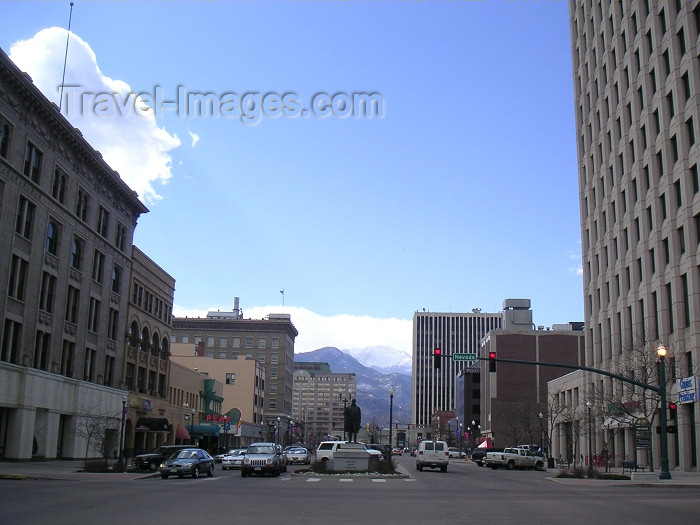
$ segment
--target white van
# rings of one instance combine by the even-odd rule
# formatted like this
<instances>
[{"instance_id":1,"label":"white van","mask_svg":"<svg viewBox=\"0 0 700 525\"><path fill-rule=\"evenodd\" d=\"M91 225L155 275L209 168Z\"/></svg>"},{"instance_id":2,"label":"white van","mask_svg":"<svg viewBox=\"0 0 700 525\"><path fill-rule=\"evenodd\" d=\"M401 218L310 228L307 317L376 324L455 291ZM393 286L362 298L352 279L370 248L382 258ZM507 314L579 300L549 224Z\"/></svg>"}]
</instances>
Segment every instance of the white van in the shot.
<instances>
[{"instance_id":1,"label":"white van","mask_svg":"<svg viewBox=\"0 0 700 525\"><path fill-rule=\"evenodd\" d=\"M416 469L421 472L424 467L439 468L442 472L446 472L449 460L448 444L444 441L421 441L416 452Z\"/></svg>"}]
</instances>

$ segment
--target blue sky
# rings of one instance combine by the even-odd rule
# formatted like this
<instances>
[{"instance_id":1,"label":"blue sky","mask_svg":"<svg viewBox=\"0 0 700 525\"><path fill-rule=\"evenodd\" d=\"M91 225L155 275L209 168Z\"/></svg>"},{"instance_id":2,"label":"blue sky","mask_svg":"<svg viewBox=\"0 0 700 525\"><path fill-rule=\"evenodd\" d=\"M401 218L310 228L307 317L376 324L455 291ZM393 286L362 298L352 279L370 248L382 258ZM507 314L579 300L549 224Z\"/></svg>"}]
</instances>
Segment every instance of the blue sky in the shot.
<instances>
[{"instance_id":1,"label":"blue sky","mask_svg":"<svg viewBox=\"0 0 700 525\"><path fill-rule=\"evenodd\" d=\"M498 312L505 298L531 298L535 324L548 325L583 319L579 215L568 6L566 1L400 2L76 2L73 12L66 82L72 92L161 93L169 101L179 89L210 93L220 102L226 94L293 94L300 107L310 109L315 94L377 93L383 101L382 116L265 116L252 125L234 116L188 115L171 107L149 116L110 117L88 110L70 119L141 196L151 211L140 218L134 242L176 279L175 314L202 315L211 308L230 309L237 295L247 318L289 310L300 333L298 352L327 345L347 348L386 344L410 353L412 316L415 310ZM63 29L68 25L69 2L4 2L0 8L0 45L57 104L66 41Z\"/></svg>"}]
</instances>

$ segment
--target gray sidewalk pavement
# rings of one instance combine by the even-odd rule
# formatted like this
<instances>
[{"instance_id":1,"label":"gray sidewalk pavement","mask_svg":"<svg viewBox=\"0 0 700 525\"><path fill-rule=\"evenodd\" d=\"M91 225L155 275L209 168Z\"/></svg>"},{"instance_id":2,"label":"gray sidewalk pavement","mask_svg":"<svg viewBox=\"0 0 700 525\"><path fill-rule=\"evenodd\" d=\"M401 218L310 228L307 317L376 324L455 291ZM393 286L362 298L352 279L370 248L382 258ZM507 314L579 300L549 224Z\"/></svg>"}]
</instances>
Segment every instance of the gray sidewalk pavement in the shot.
<instances>
[{"instance_id":1,"label":"gray sidewalk pavement","mask_svg":"<svg viewBox=\"0 0 700 525\"><path fill-rule=\"evenodd\" d=\"M150 477L155 474L148 472L83 472L84 460L49 460L47 461L16 462L0 461L0 479L44 479L90 481L103 480L135 480Z\"/></svg>"}]
</instances>

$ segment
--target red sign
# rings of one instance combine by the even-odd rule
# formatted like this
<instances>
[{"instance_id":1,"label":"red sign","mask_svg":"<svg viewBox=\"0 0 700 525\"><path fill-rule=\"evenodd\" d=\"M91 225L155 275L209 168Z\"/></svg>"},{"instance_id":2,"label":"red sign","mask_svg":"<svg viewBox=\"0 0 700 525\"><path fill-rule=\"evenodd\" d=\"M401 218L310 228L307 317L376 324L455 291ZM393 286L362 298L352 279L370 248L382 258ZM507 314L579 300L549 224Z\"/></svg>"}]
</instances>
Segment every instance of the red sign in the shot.
<instances>
[{"instance_id":1,"label":"red sign","mask_svg":"<svg viewBox=\"0 0 700 525\"><path fill-rule=\"evenodd\" d=\"M223 423L230 422L230 416L222 415L217 415L207 414L206 417L206 422Z\"/></svg>"}]
</instances>

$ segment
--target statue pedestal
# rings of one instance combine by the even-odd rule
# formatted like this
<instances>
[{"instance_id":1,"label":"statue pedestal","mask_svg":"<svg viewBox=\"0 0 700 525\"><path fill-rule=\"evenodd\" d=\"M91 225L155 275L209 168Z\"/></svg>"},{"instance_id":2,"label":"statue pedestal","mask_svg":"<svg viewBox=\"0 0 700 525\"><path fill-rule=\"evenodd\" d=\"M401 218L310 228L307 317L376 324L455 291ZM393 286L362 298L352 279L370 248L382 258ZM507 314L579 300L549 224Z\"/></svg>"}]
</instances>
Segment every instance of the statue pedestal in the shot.
<instances>
[{"instance_id":1,"label":"statue pedestal","mask_svg":"<svg viewBox=\"0 0 700 525\"><path fill-rule=\"evenodd\" d=\"M369 454L362 444L355 443L345 443L339 446L334 453L334 457L332 467L332 471L337 472L342 472L365 471L369 470Z\"/></svg>"}]
</instances>

